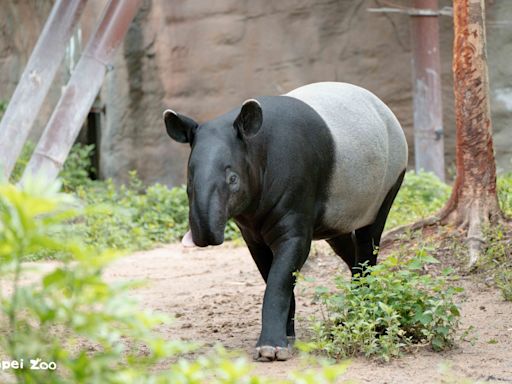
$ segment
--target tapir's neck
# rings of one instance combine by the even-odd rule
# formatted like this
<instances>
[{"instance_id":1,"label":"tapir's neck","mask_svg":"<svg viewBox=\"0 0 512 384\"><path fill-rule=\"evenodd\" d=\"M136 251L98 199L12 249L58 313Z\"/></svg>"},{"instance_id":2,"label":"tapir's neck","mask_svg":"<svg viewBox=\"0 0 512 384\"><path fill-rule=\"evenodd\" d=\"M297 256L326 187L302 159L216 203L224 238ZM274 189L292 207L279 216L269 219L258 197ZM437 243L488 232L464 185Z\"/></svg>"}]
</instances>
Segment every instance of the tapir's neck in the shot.
<instances>
[{"instance_id":1,"label":"tapir's neck","mask_svg":"<svg viewBox=\"0 0 512 384\"><path fill-rule=\"evenodd\" d=\"M256 137L252 138L250 143L245 150L248 190L248 203L244 210L234 217L235 221L246 226L261 214L261 207L264 193L265 179L267 172L267 152L264 147L265 139L264 132L260 132Z\"/></svg>"},{"instance_id":2,"label":"tapir's neck","mask_svg":"<svg viewBox=\"0 0 512 384\"><path fill-rule=\"evenodd\" d=\"M251 149L247 151L248 161L249 184L250 198L250 202L244 213L249 213L253 214L257 212L261 201L264 188L267 165L266 151L263 148L259 140L254 139L254 144Z\"/></svg>"}]
</instances>

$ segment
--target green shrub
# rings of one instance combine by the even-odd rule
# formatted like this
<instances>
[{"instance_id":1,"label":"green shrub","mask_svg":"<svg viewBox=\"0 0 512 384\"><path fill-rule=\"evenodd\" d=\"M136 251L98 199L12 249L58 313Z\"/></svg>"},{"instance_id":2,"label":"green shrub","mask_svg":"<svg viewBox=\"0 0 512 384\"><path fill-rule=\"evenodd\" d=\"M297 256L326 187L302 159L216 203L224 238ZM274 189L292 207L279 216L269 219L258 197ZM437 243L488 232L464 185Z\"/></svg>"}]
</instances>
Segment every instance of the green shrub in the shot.
<instances>
[{"instance_id":1,"label":"green shrub","mask_svg":"<svg viewBox=\"0 0 512 384\"><path fill-rule=\"evenodd\" d=\"M343 276L336 277L336 291L321 287L317 288L317 293L325 311L324 318L314 320L311 327L313 336L312 349L326 353L329 356L338 359L359 355L375 356L385 360L400 355L402 351L415 344L429 345L436 351L447 349L452 346L459 321L459 310L454 301L454 295L461 290L449 285L448 270L440 277L433 277L427 274L422 274L422 267L427 263L437 263L436 259L428 255L425 249L420 249L413 258L407 260L401 256L390 256L377 266L369 268L369 274L349 281Z\"/></svg>"},{"instance_id":2,"label":"green shrub","mask_svg":"<svg viewBox=\"0 0 512 384\"><path fill-rule=\"evenodd\" d=\"M117 188L111 180L99 183L93 183L84 188L78 188L75 194L89 207L94 207L75 224L76 231L80 233L86 243L93 244L102 248L110 248L130 250L143 249L159 244L179 240L188 229L188 201L185 186L170 189L163 185L157 184L145 188L138 178L135 172L130 172L130 183ZM232 240L238 237L239 233L231 221L226 228L226 240Z\"/></svg>"},{"instance_id":3,"label":"green shrub","mask_svg":"<svg viewBox=\"0 0 512 384\"><path fill-rule=\"evenodd\" d=\"M77 143L73 146L64 164L59 176L62 182L63 190L67 192L75 191L79 187L87 187L91 182L90 174L97 172L92 165L91 157L95 149L95 145L85 145Z\"/></svg>"},{"instance_id":4,"label":"green shrub","mask_svg":"<svg viewBox=\"0 0 512 384\"><path fill-rule=\"evenodd\" d=\"M102 182L90 183L85 187L78 187L75 192L85 205L92 208L79 221L74 224L76 232L80 233L86 243L95 245L101 248L111 248L129 250L145 249L155 245L179 240L188 229L188 200L185 186L177 187L171 189L158 183L146 188L138 178L136 172L131 171L129 183L118 188L109 180ZM225 240L233 240L240 236L238 230L231 220L226 227Z\"/></svg>"},{"instance_id":5,"label":"green shrub","mask_svg":"<svg viewBox=\"0 0 512 384\"><path fill-rule=\"evenodd\" d=\"M427 217L442 208L449 196L451 191L450 187L441 181L432 173L421 172L417 174L413 171L406 172L406 174L401 188L398 193L389 215L386 225L386 229L392 228L412 222L422 218Z\"/></svg>"},{"instance_id":6,"label":"green shrub","mask_svg":"<svg viewBox=\"0 0 512 384\"><path fill-rule=\"evenodd\" d=\"M141 223L141 217L144 213L143 211L161 210L163 206L159 204L143 207L145 196L128 186L116 187L111 180L99 183L93 183L86 187L80 187L75 191L78 198L83 201L85 206L90 208L84 214L74 225L75 232L79 233L85 243L93 245L99 249L112 248L120 250L129 250L144 249L150 247L154 242L150 235L148 228L152 223ZM167 228L160 226L159 231L164 232Z\"/></svg>"},{"instance_id":7,"label":"green shrub","mask_svg":"<svg viewBox=\"0 0 512 384\"><path fill-rule=\"evenodd\" d=\"M176 357L181 354L194 348L180 341L165 341L154 332L155 327L165 322L167 318L140 309L129 292L135 283L107 283L102 276L103 269L117 256L109 251L98 254L94 250L70 239L56 239L53 234L79 213L76 200L70 196L59 192L60 185L51 186L28 180L22 190L10 184L0 184L0 275L2 288L0 323L0 352L4 360L24 361L23 368L1 370L0 377L2 382L34 383L163 383L273 383L277 381L250 375L251 367L245 359L233 359L221 350L214 355L191 360ZM328 366L316 371L309 370L277 383L334 383L344 371L345 366ZM22 262L24 255L48 249L62 252L65 257L51 270L43 273ZM48 369L32 370L30 359L41 359Z\"/></svg>"}]
</instances>

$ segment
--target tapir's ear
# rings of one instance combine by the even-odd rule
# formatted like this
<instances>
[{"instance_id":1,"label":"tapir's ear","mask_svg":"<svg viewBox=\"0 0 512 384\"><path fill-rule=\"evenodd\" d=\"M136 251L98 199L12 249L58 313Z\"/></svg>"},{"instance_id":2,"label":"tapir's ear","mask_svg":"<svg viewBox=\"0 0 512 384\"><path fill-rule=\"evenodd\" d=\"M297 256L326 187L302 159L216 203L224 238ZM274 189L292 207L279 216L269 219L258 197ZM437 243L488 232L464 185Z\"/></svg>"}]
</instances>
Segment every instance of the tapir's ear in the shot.
<instances>
[{"instance_id":1,"label":"tapir's ear","mask_svg":"<svg viewBox=\"0 0 512 384\"><path fill-rule=\"evenodd\" d=\"M198 125L193 119L177 113L172 110L167 109L163 115L166 128L168 135L173 139L178 142L183 143L192 143L196 129L197 129Z\"/></svg>"},{"instance_id":2,"label":"tapir's ear","mask_svg":"<svg viewBox=\"0 0 512 384\"><path fill-rule=\"evenodd\" d=\"M263 115L261 105L257 100L253 99L249 99L244 102L242 106L241 110L234 122L234 127L237 131L238 135L242 138L250 138L256 135L261 128Z\"/></svg>"}]
</instances>

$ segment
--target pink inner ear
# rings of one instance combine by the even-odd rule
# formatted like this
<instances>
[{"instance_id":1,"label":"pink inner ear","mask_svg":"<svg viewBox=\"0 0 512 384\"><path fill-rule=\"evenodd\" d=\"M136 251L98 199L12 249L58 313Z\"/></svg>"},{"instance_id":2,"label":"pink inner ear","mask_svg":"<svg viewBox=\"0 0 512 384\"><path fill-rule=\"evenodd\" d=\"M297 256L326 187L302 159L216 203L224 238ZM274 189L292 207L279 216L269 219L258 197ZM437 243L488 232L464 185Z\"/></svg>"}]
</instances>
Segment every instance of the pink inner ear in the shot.
<instances>
[{"instance_id":1,"label":"pink inner ear","mask_svg":"<svg viewBox=\"0 0 512 384\"><path fill-rule=\"evenodd\" d=\"M186 233L182 239L181 244L185 247L194 247L196 246L193 240L191 231L190 230L186 232Z\"/></svg>"}]
</instances>

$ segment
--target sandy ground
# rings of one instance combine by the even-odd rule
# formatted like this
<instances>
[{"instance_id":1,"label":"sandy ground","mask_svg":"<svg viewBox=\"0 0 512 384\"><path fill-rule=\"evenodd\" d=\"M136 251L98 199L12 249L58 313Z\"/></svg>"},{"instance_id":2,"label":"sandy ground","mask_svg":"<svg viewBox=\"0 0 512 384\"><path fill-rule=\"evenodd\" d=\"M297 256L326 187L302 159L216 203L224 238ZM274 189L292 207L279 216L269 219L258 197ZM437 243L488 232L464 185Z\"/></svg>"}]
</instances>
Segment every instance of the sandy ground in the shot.
<instances>
[{"instance_id":1,"label":"sandy ground","mask_svg":"<svg viewBox=\"0 0 512 384\"><path fill-rule=\"evenodd\" d=\"M184 249L178 243L154 250L133 254L118 261L107 270L106 276L108 280L145 279L147 284L133 292L145 307L176 316L176 320L162 331L167 337L199 341L209 346L219 343L231 350L240 350L250 357L260 329L260 314L264 284L246 248L227 245L204 249ZM456 349L442 353L435 353L425 348L385 364L369 361L363 358L353 359L344 378L363 383L428 383L441 382L440 365L449 364L453 375L457 378L465 377L483 382L512 383L512 303L503 301L498 292L471 278L466 278L461 283L465 288L465 292L461 297L462 327L473 326L472 341L459 341ZM344 264L334 255L321 251L310 257L303 270L304 275L315 278L319 283L327 282L332 275L338 271L348 272ZM298 356L287 362L255 363L255 372L272 377L285 378L289 371L302 368ZM298 287L297 291L297 316L304 319L320 310L311 295ZM305 337L305 320L299 320L297 326L297 338ZM321 243L316 248L325 249Z\"/></svg>"},{"instance_id":2,"label":"sandy ground","mask_svg":"<svg viewBox=\"0 0 512 384\"><path fill-rule=\"evenodd\" d=\"M228 349L240 351L250 358L260 330L260 313L264 288L264 284L246 248L227 245L204 249L184 249L180 244L172 244L161 248L133 254L118 260L107 269L105 277L110 281L131 280L145 280L147 284L132 291L144 307L175 316L175 322L159 330L170 339L178 338L202 342L206 351L209 347L219 343ZM460 297L463 328L474 327L471 337L474 341L459 341L456 349L441 353L435 353L425 348L385 364L371 361L361 358L353 359L343 379L352 379L359 383L440 383L447 378L440 373L440 367L444 364L451 365L450 371L455 378L469 378L478 382L512 383L512 303L503 301L498 292L473 278L464 278L461 283L466 292ZM348 276L348 272L342 261L325 250L324 242L314 246L321 250L310 257L302 271L305 276L314 278L321 284L327 283L336 272L343 271ZM307 338L305 319L320 310L310 294L299 286L296 290L297 302L297 339ZM303 368L302 360L295 356L287 362L255 363L255 373L275 378L286 378L289 372ZM38 262L38 269L47 270L56 264Z\"/></svg>"}]
</instances>

